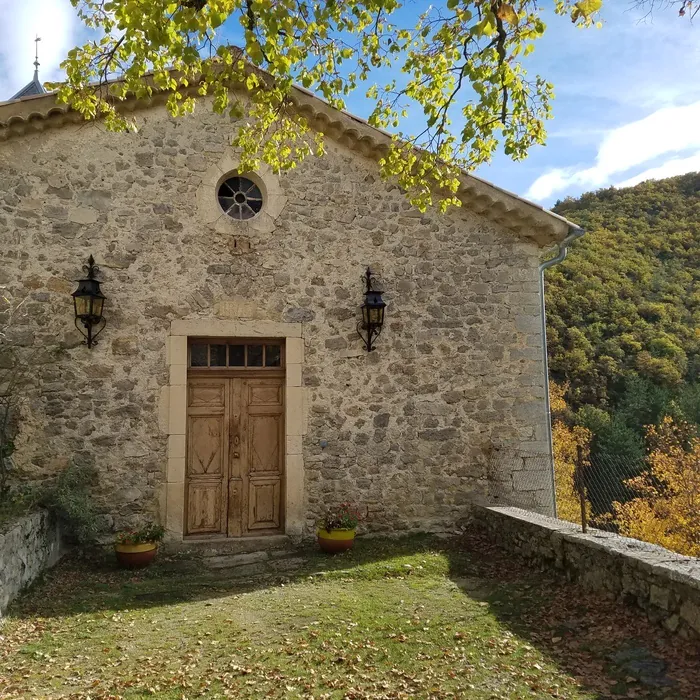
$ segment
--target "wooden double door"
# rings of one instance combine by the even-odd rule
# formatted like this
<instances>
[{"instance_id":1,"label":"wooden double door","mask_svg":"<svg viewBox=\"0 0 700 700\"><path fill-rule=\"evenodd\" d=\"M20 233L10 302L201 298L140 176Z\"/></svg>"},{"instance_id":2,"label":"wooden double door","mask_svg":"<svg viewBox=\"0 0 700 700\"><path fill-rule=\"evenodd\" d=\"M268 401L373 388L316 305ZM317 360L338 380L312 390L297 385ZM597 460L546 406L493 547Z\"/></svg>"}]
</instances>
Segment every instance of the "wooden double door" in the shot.
<instances>
[{"instance_id":1,"label":"wooden double door","mask_svg":"<svg viewBox=\"0 0 700 700\"><path fill-rule=\"evenodd\" d=\"M186 535L239 537L279 533L284 529L284 377L275 377L195 375L191 372L188 377L187 410L186 491Z\"/></svg>"}]
</instances>

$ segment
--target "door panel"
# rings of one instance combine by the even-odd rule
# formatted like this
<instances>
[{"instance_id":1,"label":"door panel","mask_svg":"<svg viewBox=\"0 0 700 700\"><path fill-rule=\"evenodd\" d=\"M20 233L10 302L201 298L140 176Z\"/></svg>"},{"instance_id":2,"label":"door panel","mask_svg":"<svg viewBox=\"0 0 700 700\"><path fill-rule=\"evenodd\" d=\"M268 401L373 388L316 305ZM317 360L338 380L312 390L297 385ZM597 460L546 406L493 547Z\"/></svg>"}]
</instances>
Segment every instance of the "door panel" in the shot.
<instances>
[{"instance_id":1,"label":"door panel","mask_svg":"<svg viewBox=\"0 0 700 700\"><path fill-rule=\"evenodd\" d=\"M194 534L218 533L222 531L222 518L223 514L222 501L222 482L201 483L191 482L188 485L187 504L187 533Z\"/></svg>"},{"instance_id":2,"label":"door panel","mask_svg":"<svg viewBox=\"0 0 700 700\"><path fill-rule=\"evenodd\" d=\"M282 495L284 487L284 379L280 377L198 376L193 372L188 379L188 400L186 474L186 534L228 535L232 537L278 533L284 520Z\"/></svg>"},{"instance_id":3,"label":"door panel","mask_svg":"<svg viewBox=\"0 0 700 700\"><path fill-rule=\"evenodd\" d=\"M227 424L228 418L228 408L225 401L228 379L199 378L191 377L188 382L188 402L186 468L186 534L223 534L226 530L226 508L227 496L224 487L227 476L228 438Z\"/></svg>"},{"instance_id":4,"label":"door panel","mask_svg":"<svg viewBox=\"0 0 700 700\"><path fill-rule=\"evenodd\" d=\"M266 479L254 478L250 480L249 493L248 528L252 530L278 528L280 523L280 478Z\"/></svg>"},{"instance_id":5,"label":"door panel","mask_svg":"<svg viewBox=\"0 0 700 700\"><path fill-rule=\"evenodd\" d=\"M281 496L283 485L284 460L283 449L284 442L283 383L282 379L248 379L246 383L247 440L247 531L257 533L261 530L279 530L280 524L283 520Z\"/></svg>"},{"instance_id":6,"label":"door panel","mask_svg":"<svg viewBox=\"0 0 700 700\"><path fill-rule=\"evenodd\" d=\"M188 416L188 433L190 437L188 444L188 470L190 477L201 476L222 477L225 463L223 449L224 415L217 415L213 416Z\"/></svg>"},{"instance_id":7,"label":"door panel","mask_svg":"<svg viewBox=\"0 0 700 700\"><path fill-rule=\"evenodd\" d=\"M281 395L282 385L275 385L255 383L248 384L248 401L249 405L258 406L265 406L267 405L280 406L282 402ZM269 380L258 380L258 382L269 382Z\"/></svg>"},{"instance_id":8,"label":"door panel","mask_svg":"<svg viewBox=\"0 0 700 700\"><path fill-rule=\"evenodd\" d=\"M280 444L279 437L282 415L251 415L249 419L248 427L249 433L249 474L260 472L267 472L280 473Z\"/></svg>"},{"instance_id":9,"label":"door panel","mask_svg":"<svg viewBox=\"0 0 700 700\"><path fill-rule=\"evenodd\" d=\"M189 400L188 405L191 407L224 407L225 401L226 386L225 381L201 381L189 384Z\"/></svg>"}]
</instances>

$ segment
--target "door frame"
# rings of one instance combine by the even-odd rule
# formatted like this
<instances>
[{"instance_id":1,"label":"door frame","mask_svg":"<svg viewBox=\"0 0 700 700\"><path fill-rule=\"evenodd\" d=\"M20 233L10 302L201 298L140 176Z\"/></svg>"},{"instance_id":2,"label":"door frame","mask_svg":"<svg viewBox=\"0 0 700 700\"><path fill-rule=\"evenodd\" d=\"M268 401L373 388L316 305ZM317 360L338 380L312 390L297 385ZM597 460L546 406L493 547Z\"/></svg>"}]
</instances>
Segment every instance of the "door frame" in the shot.
<instances>
[{"instance_id":1,"label":"door frame","mask_svg":"<svg viewBox=\"0 0 700 700\"><path fill-rule=\"evenodd\" d=\"M306 417L304 391L301 382L304 349L302 324L267 321L236 321L216 319L172 320L167 345L167 362L169 370L169 383L161 395L161 424L168 435L166 482L161 498L161 513L166 526L167 536L170 541L183 541L185 520L185 471L187 408L188 340L192 338L214 338L279 339L284 342L286 355L284 424L285 428L285 472L283 501L284 531L286 535L302 535L305 519L304 486L304 468L302 452L302 437L306 432Z\"/></svg>"}]
</instances>

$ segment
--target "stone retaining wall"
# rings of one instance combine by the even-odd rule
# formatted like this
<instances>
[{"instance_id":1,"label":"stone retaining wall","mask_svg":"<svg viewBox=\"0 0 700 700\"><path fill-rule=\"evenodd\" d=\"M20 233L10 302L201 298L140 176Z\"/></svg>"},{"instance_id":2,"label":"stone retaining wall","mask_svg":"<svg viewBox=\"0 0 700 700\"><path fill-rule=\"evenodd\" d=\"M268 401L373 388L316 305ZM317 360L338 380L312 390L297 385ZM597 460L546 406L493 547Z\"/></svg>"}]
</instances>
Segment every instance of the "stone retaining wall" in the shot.
<instances>
[{"instance_id":1,"label":"stone retaining wall","mask_svg":"<svg viewBox=\"0 0 700 700\"><path fill-rule=\"evenodd\" d=\"M508 548L517 550L531 560L553 566L564 571L567 577L580 583L586 587L643 609L649 619L686 638L700 638L700 559L678 555L663 548L595 529L585 534L574 524L511 507L488 507L477 506L474 510L475 521L485 527L493 538Z\"/></svg>"},{"instance_id":2,"label":"stone retaining wall","mask_svg":"<svg viewBox=\"0 0 700 700\"><path fill-rule=\"evenodd\" d=\"M0 533L0 618L4 613L8 606L21 590L31 583L45 570L56 564L62 554L58 525L47 511L40 511L22 518L16 522L5 531Z\"/></svg>"}]
</instances>

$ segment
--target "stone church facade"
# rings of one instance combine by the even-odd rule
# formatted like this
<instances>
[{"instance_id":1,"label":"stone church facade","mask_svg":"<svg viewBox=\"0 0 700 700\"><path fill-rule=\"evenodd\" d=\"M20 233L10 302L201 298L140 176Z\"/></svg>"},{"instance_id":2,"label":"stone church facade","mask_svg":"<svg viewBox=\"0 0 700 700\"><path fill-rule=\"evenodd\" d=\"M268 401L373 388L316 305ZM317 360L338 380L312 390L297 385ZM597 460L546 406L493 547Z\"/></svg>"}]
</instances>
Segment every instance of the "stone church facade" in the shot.
<instances>
[{"instance_id":1,"label":"stone church facade","mask_svg":"<svg viewBox=\"0 0 700 700\"><path fill-rule=\"evenodd\" d=\"M543 247L562 241L570 230L569 222L466 174L460 194L465 206L445 213L415 211L397 186L380 180L375 156L387 145L385 135L299 91L297 105L327 137L328 153L278 177L267 169L241 174L230 141L234 125L202 104L191 118L171 119L160 102L131 104L139 110L139 134L110 134L99 124L83 123L49 93L0 104L0 285L6 298L22 305L3 342L17 346L33 369L16 441L15 467L32 478L48 477L72 462L94 465L100 478L93 497L113 528L148 518L164 522L171 540L312 534L315 521L328 504L351 500L365 513L368 530L442 529L468 514L470 501L486 495L493 480L517 502L546 511L551 507L551 476L543 470L527 480L488 468L493 449L530 453L548 452L540 323L539 260ZM88 255L94 255L104 296L106 326L91 350L75 328L72 295ZM366 352L357 330L366 267L375 274L387 302L384 327L373 352ZM235 187L259 194L250 211L235 203ZM235 183L222 196L222 182ZM223 209L234 201L234 217Z\"/></svg>"}]
</instances>

